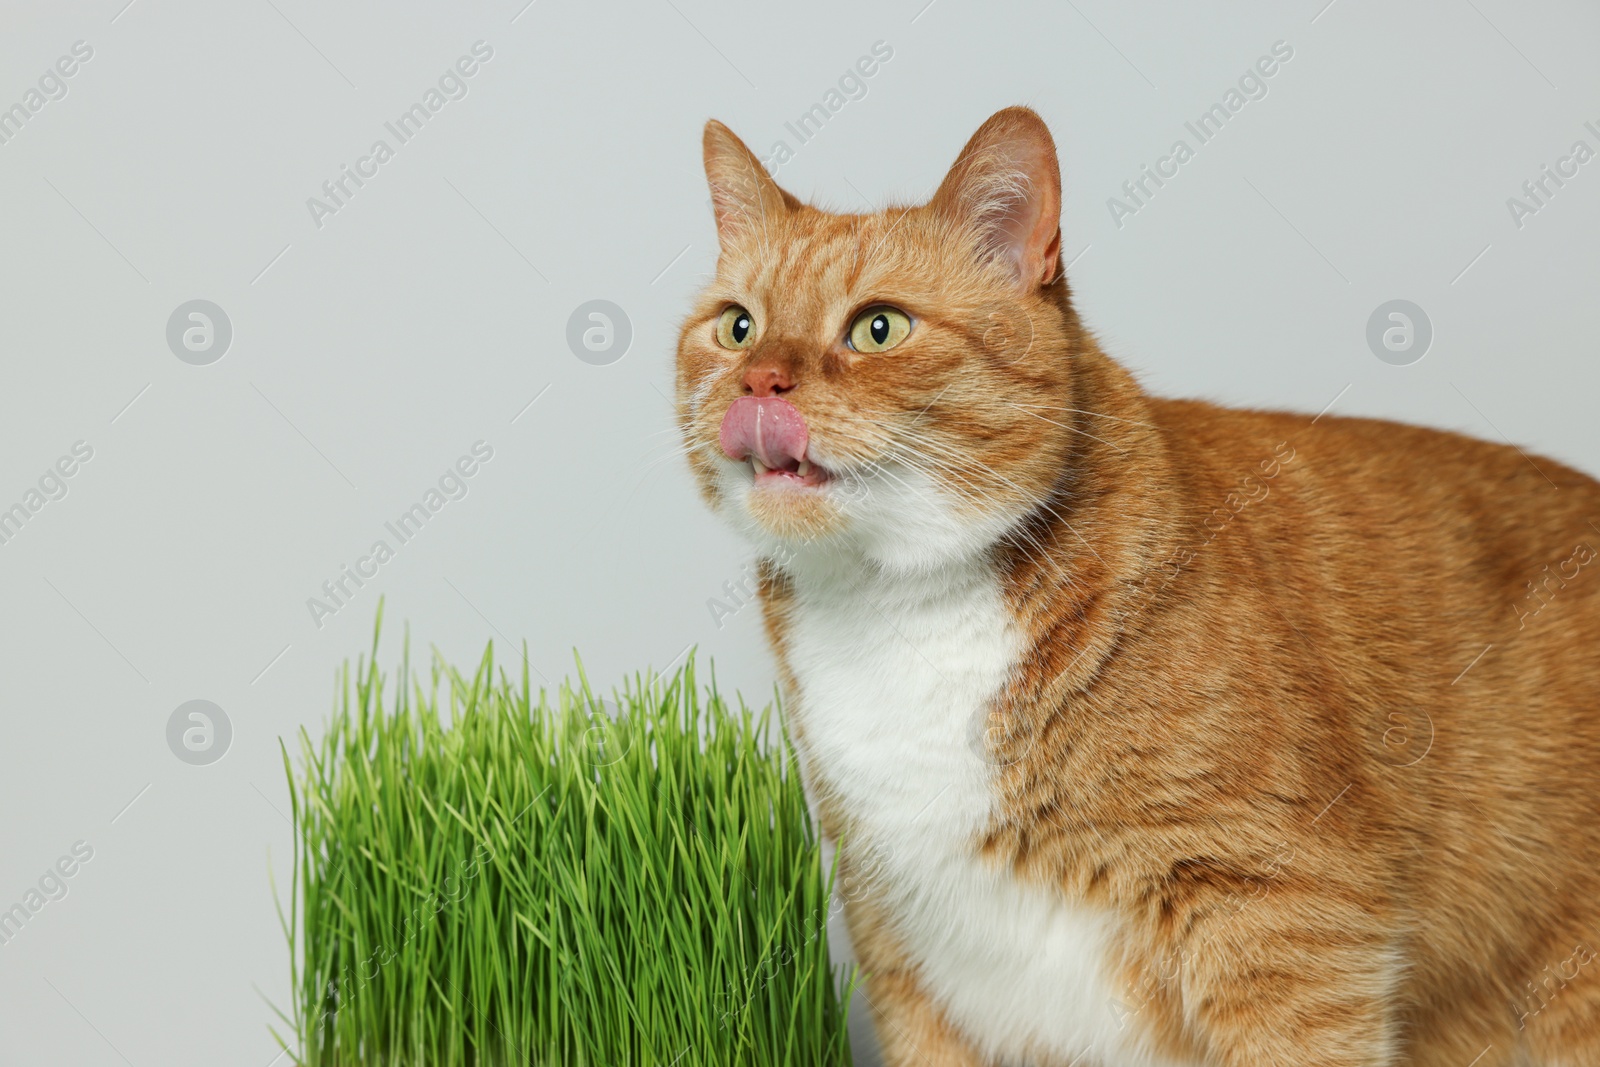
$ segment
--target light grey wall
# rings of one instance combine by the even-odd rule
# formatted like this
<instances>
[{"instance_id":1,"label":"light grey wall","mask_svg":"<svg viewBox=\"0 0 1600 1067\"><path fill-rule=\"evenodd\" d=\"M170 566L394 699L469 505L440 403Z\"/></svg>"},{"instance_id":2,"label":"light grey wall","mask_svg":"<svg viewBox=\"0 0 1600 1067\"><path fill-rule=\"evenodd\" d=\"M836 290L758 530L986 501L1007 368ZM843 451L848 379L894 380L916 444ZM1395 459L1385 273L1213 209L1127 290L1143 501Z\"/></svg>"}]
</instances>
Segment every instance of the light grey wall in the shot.
<instances>
[{"instance_id":1,"label":"light grey wall","mask_svg":"<svg viewBox=\"0 0 1600 1067\"><path fill-rule=\"evenodd\" d=\"M773 678L754 609L715 624L706 603L743 570L747 554L703 512L672 442L668 402L674 329L715 254L699 158L700 124L717 115L766 155L781 138L793 152L778 178L797 194L845 209L928 194L975 125L1001 105L1031 103L1056 130L1066 178L1064 238L1079 305L1106 344L1156 390L1251 405L1370 414L1462 429L1600 470L1600 425L1593 416L1600 161L1589 162L1519 225L1506 201L1581 140L1600 150L1600 11L1579 0L1298 0L1294 3L983 4L962 0L767 5L661 0L602 6L554 0L456 4L145 0L50 6L6 0L0 42L0 107L16 102L79 40L94 53L0 150L0 507L16 503L80 440L94 453L0 551L0 661L6 688L0 770L0 908L17 901L79 840L94 854L0 952L0 1064L269 1064L264 997L287 1004L287 970L266 876L284 877L291 844L277 738L325 716L337 663L365 647L380 594L419 641L468 662L490 638L528 639L537 668L556 679L579 648L594 678L673 661L690 642L715 657L722 682L762 698ZM306 600L360 555L480 439L494 458L337 613L314 624ZM224 759L205 767L179 761L166 743L173 710L198 698L222 707L234 731ZM1421 306L1435 335L1421 362L1391 366L1368 349L1367 319L1392 298ZM595 298L624 308L633 336L621 360L592 366L568 348L568 317ZM168 317L195 298L224 309L232 344L209 366L181 362L167 344ZM494 54L406 145L384 128L481 39ZM1208 144L1184 129L1280 40L1294 53ZM894 54L805 145L785 129L881 40ZM1119 227L1106 201L1182 138L1196 154ZM396 152L342 207L316 224L306 202L383 137Z\"/></svg>"}]
</instances>

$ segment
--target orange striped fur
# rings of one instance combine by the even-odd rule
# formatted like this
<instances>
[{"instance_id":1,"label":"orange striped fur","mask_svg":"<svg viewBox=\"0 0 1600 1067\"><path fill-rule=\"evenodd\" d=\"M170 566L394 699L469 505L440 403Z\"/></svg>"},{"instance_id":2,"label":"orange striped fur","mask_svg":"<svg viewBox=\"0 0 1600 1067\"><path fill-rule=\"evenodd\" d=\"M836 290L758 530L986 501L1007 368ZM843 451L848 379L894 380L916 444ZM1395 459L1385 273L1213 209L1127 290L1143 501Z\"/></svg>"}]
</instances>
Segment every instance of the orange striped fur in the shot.
<instances>
[{"instance_id":1,"label":"orange striped fur","mask_svg":"<svg viewBox=\"0 0 1600 1067\"><path fill-rule=\"evenodd\" d=\"M761 593L790 716L827 834L843 840L842 893L889 1065L1595 1067L1600 1064L1600 484L1550 460L1444 432L1363 419L1233 410L1151 397L1107 357L1074 312L1061 263L1055 147L1042 121L1023 108L995 115L968 144L931 202L867 215L830 214L802 204L771 182L754 157L725 126L707 126L705 156L723 245L715 277L682 328L678 355L678 415L691 465L710 506L752 539L763 558ZM867 695L848 716L820 703L818 693L874 693L871 674L843 679L855 647L922 678L932 696L980 684L963 655L1000 657L972 724L989 802L969 835L949 795L977 797L953 748L951 791L928 819L886 814L921 755L947 742L914 701ZM805 418L811 458L829 479L819 489L754 486L749 463L726 456L717 443L722 418L758 369ZM986 991L962 987L970 979L928 944L984 960L982 922L1038 916L1040 952L1058 952L1060 990L1106 990L1104 1008L1054 994L1049 980L1007 994L1003 1027L974 1008ZM880 303L903 309L915 324L900 347L876 355L850 349L853 317ZM972 586L948 617L957 626L986 601L991 582L1003 631L989 653L985 630L939 651L941 589ZM717 343L717 317L732 304L749 310L754 343L733 351ZM995 930L1020 974L1036 966L1024 931ZM824 619L860 619L854 634L829 635ZM1006 968L970 971L971 982L1004 980ZM876 766L861 744L902 755ZM943 881L930 856L967 872Z\"/></svg>"}]
</instances>

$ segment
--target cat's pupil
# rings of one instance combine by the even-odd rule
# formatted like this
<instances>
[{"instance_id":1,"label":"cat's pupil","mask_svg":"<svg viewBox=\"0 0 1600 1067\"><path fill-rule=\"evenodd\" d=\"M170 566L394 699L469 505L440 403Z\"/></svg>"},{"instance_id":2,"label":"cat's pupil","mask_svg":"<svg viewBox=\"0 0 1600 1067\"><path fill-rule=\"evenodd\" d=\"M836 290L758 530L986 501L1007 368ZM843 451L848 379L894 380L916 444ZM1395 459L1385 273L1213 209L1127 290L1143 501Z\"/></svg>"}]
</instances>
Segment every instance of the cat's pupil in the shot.
<instances>
[{"instance_id":1,"label":"cat's pupil","mask_svg":"<svg viewBox=\"0 0 1600 1067\"><path fill-rule=\"evenodd\" d=\"M732 328L732 334L735 341L742 343L748 334L750 325L750 321L747 316L740 316L735 321Z\"/></svg>"},{"instance_id":2,"label":"cat's pupil","mask_svg":"<svg viewBox=\"0 0 1600 1067\"><path fill-rule=\"evenodd\" d=\"M875 343L881 344L885 342L889 333L889 325L886 316L878 315L873 318L869 326L870 333Z\"/></svg>"}]
</instances>

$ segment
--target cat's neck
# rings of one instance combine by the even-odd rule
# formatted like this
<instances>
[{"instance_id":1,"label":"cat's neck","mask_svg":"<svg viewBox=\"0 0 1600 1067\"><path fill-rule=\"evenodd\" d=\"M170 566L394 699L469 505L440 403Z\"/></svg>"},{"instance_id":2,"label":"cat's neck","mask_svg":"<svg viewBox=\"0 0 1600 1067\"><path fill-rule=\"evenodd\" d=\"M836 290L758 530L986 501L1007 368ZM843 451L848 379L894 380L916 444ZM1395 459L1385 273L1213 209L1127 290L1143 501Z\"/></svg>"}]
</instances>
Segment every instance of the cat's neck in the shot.
<instances>
[{"instance_id":1,"label":"cat's neck","mask_svg":"<svg viewBox=\"0 0 1600 1067\"><path fill-rule=\"evenodd\" d=\"M1185 489L1172 466L1168 442L1153 404L1127 371L1104 354L1080 326L1081 343L1075 349L1073 399L1063 418L1070 419L1072 450L1053 493L1015 531L996 546L995 559L1006 586L1006 599L1019 626L1052 647L1043 650L1055 656L1066 650L1070 666L1052 675L1048 689L1087 687L1124 634L1157 606L1164 576L1184 545Z\"/></svg>"},{"instance_id":2,"label":"cat's neck","mask_svg":"<svg viewBox=\"0 0 1600 1067\"><path fill-rule=\"evenodd\" d=\"M1082 655L1075 681L1085 684L1127 626L1149 607L1162 565L1176 552L1179 491L1150 402L1132 377L1084 335L1073 351L1073 392L1057 416L1075 432L1057 484L1021 519L962 541L957 549L885 559L881 552L851 541L810 543L768 559L763 566L794 598L863 599L880 605L886 596L901 604L938 601L975 580L995 583L1018 628L1038 632L1044 615L1053 640L1069 642Z\"/></svg>"}]
</instances>

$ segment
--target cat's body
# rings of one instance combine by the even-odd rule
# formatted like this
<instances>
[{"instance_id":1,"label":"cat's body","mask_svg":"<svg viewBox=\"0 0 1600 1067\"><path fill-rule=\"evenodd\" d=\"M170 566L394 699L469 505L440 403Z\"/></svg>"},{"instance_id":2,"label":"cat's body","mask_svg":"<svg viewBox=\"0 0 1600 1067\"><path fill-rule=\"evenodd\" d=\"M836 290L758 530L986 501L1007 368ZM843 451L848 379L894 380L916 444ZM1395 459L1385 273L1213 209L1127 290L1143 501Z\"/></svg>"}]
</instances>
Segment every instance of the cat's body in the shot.
<instances>
[{"instance_id":1,"label":"cat's body","mask_svg":"<svg viewBox=\"0 0 1600 1067\"><path fill-rule=\"evenodd\" d=\"M791 723L828 832L842 840L841 891L890 1065L1183 1065L1577 1067L1600 1058L1600 565L1600 484L1555 463L1460 436L1365 420L1245 412L1147 397L1080 326L1059 273L1053 152L1036 116L1012 109L980 130L934 201L916 215L830 216L802 207L750 168L732 134L708 128L707 156L725 249L717 283L683 333L679 412L707 498L761 545L763 604L788 694ZM910 329L898 349L867 354L835 333L887 305L905 306ZM732 305L748 318L711 342L703 331ZM874 318L861 348L894 332Z\"/></svg>"}]
</instances>

